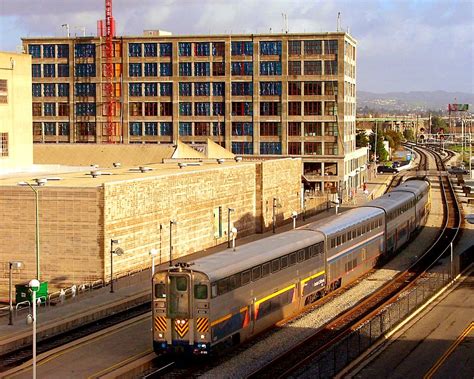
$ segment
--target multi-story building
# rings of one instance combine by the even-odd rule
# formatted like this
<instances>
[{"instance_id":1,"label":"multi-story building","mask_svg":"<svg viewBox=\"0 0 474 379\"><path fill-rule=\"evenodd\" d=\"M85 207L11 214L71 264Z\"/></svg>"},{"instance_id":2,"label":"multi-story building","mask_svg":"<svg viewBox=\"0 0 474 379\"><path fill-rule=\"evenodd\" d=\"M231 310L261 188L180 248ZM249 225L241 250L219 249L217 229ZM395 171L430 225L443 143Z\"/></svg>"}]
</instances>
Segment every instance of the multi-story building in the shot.
<instances>
[{"instance_id":1,"label":"multi-story building","mask_svg":"<svg viewBox=\"0 0 474 379\"><path fill-rule=\"evenodd\" d=\"M161 35L148 32L142 37L115 37L113 44L113 59L106 59L105 39L96 37L52 38L23 38L24 50L32 55L33 131L35 142L54 143L175 143L178 139L190 143L203 143L208 137L237 154L247 156L297 156L303 158L305 187L320 190L332 188L346 189L362 184L366 160L366 149L355 149L355 129L356 41L347 33L179 36ZM105 72L113 64L113 79Z\"/></svg>"}]
</instances>

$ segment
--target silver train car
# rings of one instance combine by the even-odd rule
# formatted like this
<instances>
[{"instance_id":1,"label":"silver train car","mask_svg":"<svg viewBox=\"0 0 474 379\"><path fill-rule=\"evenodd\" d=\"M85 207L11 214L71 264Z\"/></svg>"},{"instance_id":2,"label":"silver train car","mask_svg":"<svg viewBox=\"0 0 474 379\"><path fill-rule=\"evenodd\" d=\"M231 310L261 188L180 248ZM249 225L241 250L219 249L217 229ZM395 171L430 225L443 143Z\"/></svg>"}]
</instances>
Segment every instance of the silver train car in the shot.
<instances>
[{"instance_id":1,"label":"silver train car","mask_svg":"<svg viewBox=\"0 0 474 379\"><path fill-rule=\"evenodd\" d=\"M156 353L180 353L207 354L223 349L226 345L237 344L257 334L285 318L300 312L303 307L315 301L329 292L356 279L374 267L381 259L392 254L404 244L416 230L425 223L430 207L430 183L424 180L412 180L401 185L391 192L365 205L293 230L239 246L235 252L230 249L156 272L153 278L152 316L153 320L153 348Z\"/></svg>"}]
</instances>

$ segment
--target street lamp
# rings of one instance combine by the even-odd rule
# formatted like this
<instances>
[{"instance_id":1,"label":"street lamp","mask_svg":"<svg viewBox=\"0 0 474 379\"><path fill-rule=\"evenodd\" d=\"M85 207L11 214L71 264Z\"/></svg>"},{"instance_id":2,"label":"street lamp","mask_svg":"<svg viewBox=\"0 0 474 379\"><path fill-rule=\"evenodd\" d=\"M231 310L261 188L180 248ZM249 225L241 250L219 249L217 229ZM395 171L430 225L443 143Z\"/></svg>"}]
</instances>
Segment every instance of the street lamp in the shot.
<instances>
[{"instance_id":1,"label":"street lamp","mask_svg":"<svg viewBox=\"0 0 474 379\"><path fill-rule=\"evenodd\" d=\"M170 220L170 238L169 236L170 249L169 247L170 255L169 265L171 268L172 264L172 254L173 250L172 237L172 225L177 225L177 221L173 220Z\"/></svg>"},{"instance_id":2,"label":"street lamp","mask_svg":"<svg viewBox=\"0 0 474 379\"><path fill-rule=\"evenodd\" d=\"M121 256L124 252L120 247L118 247L114 250L113 245L121 242L117 239L111 239L110 242L110 261L111 275L110 284L111 282L110 293L114 293L114 289L113 272L113 255Z\"/></svg>"},{"instance_id":3,"label":"street lamp","mask_svg":"<svg viewBox=\"0 0 474 379\"><path fill-rule=\"evenodd\" d=\"M227 217L228 215L227 226L227 247L229 248L231 247L230 236L231 231L230 224L231 226L230 217L231 212L233 212L236 210L233 208L228 208L228 212Z\"/></svg>"},{"instance_id":4,"label":"street lamp","mask_svg":"<svg viewBox=\"0 0 474 379\"><path fill-rule=\"evenodd\" d=\"M292 216L291 216L293 220L293 229L297 228L296 227L296 223L297 215L298 215L296 211L293 211L292 214Z\"/></svg>"},{"instance_id":5,"label":"street lamp","mask_svg":"<svg viewBox=\"0 0 474 379\"><path fill-rule=\"evenodd\" d=\"M238 232L236 228L234 227L233 226L229 234L233 235L232 236L232 246L234 252L235 250L235 241L237 236L237 232Z\"/></svg>"},{"instance_id":6,"label":"street lamp","mask_svg":"<svg viewBox=\"0 0 474 379\"><path fill-rule=\"evenodd\" d=\"M12 270L15 269L20 269L22 266L22 262L18 261L10 261L9 264L9 325L13 325L13 310L12 289Z\"/></svg>"},{"instance_id":7,"label":"street lamp","mask_svg":"<svg viewBox=\"0 0 474 379\"><path fill-rule=\"evenodd\" d=\"M32 279L29 283L30 290L32 291L32 310L33 314L28 316L28 322L31 321L33 330L32 332L33 336L33 379L36 379L36 314L36 293L40 287L40 282L36 279Z\"/></svg>"},{"instance_id":8,"label":"street lamp","mask_svg":"<svg viewBox=\"0 0 474 379\"><path fill-rule=\"evenodd\" d=\"M155 258L158 254L158 250L154 248L149 251L149 254L151 257L152 262L151 267L151 277L153 278L155 271Z\"/></svg>"}]
</instances>

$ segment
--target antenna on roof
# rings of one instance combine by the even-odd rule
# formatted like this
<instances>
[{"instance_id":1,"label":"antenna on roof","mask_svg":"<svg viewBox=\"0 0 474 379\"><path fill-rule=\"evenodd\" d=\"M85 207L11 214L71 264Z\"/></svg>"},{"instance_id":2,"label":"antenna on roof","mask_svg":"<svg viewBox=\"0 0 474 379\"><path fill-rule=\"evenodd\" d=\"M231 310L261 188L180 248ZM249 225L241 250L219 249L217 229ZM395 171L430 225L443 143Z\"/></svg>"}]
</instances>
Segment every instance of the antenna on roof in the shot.
<instances>
[{"instance_id":1,"label":"antenna on roof","mask_svg":"<svg viewBox=\"0 0 474 379\"><path fill-rule=\"evenodd\" d=\"M340 30L340 12L338 12L337 18L337 22L336 31L339 32Z\"/></svg>"}]
</instances>

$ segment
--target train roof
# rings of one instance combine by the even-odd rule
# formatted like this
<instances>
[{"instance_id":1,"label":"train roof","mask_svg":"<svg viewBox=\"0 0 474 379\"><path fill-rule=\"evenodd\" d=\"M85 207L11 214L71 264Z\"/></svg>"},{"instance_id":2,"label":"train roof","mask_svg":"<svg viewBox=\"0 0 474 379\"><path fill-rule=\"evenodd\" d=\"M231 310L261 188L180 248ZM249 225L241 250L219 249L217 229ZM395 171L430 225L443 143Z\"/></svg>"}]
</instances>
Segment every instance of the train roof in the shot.
<instances>
[{"instance_id":1,"label":"train roof","mask_svg":"<svg viewBox=\"0 0 474 379\"><path fill-rule=\"evenodd\" d=\"M384 209L387 213L397 208L401 205L414 198L414 196L412 193L405 191L392 191L366 204L367 207L375 207Z\"/></svg>"},{"instance_id":2,"label":"train roof","mask_svg":"<svg viewBox=\"0 0 474 379\"><path fill-rule=\"evenodd\" d=\"M347 211L338 215L329 217L322 220L311 223L305 226L304 229L319 231L327 235L332 235L340 232L353 226L372 219L383 214L382 210L376 208L366 207L359 207Z\"/></svg>"},{"instance_id":3,"label":"train roof","mask_svg":"<svg viewBox=\"0 0 474 379\"><path fill-rule=\"evenodd\" d=\"M401 192L406 191L411 192L418 196L419 195L423 193L429 186L428 182L424 180L408 180L403 183L395 188L391 191L389 192Z\"/></svg>"},{"instance_id":4,"label":"train roof","mask_svg":"<svg viewBox=\"0 0 474 379\"><path fill-rule=\"evenodd\" d=\"M301 229L297 229L258 240L242 245L236 247L236 251L229 249L198 259L190 263L190 269L206 273L212 282L271 260L278 257L316 243L324 241L324 236L313 231Z\"/></svg>"}]
</instances>

